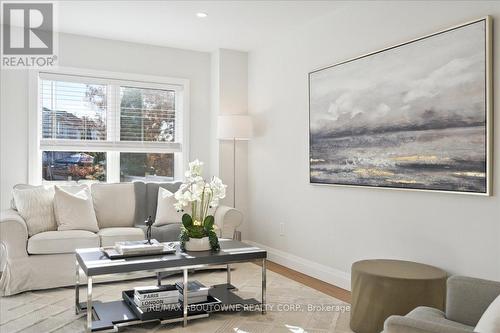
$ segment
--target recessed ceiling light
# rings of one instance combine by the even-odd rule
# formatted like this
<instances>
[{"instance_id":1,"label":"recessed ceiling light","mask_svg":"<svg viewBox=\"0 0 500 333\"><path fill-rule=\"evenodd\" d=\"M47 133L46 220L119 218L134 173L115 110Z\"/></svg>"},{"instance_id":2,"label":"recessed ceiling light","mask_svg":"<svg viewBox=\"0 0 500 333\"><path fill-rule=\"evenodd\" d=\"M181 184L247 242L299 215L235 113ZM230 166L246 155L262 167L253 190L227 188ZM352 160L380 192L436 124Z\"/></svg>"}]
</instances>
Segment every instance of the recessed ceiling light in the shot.
<instances>
[{"instance_id":1,"label":"recessed ceiling light","mask_svg":"<svg viewBox=\"0 0 500 333\"><path fill-rule=\"evenodd\" d=\"M207 13L203 12L199 12L195 15L199 18L205 18L209 15Z\"/></svg>"}]
</instances>

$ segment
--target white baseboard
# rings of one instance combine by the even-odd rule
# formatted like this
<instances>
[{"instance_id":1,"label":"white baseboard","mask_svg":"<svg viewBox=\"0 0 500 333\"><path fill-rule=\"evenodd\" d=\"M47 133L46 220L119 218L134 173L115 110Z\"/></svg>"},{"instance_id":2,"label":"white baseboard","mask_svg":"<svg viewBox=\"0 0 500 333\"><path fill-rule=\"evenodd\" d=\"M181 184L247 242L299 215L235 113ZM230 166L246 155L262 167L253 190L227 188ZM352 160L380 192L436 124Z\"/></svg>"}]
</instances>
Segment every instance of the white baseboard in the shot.
<instances>
[{"instance_id":1,"label":"white baseboard","mask_svg":"<svg viewBox=\"0 0 500 333\"><path fill-rule=\"evenodd\" d=\"M289 268L331 284L350 291L351 290L350 279L350 274L300 257L259 243L247 240L244 240L245 243L267 250L269 260Z\"/></svg>"}]
</instances>

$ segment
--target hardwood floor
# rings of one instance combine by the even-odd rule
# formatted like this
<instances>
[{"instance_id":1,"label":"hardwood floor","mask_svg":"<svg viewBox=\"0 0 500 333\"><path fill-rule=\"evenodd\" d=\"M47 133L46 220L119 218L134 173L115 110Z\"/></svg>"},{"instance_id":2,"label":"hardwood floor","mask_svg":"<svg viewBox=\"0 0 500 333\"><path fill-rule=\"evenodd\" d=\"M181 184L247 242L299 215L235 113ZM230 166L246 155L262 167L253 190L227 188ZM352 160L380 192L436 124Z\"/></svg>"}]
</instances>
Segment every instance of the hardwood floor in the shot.
<instances>
[{"instance_id":1,"label":"hardwood floor","mask_svg":"<svg viewBox=\"0 0 500 333\"><path fill-rule=\"evenodd\" d=\"M325 282L315 278L294 270L278 264L268 260L267 263L267 269L284 276L290 279L303 284L309 287L319 291L343 301L350 303L351 301L351 293L346 290Z\"/></svg>"}]
</instances>

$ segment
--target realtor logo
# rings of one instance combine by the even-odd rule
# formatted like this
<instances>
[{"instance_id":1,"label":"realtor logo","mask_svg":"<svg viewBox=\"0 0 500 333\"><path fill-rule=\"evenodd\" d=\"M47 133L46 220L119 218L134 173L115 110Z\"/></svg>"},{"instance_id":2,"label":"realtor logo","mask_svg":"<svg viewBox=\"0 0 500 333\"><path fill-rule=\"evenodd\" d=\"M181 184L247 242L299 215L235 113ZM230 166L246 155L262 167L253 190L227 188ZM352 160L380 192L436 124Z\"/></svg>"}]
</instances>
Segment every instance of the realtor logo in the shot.
<instances>
[{"instance_id":1,"label":"realtor logo","mask_svg":"<svg viewBox=\"0 0 500 333\"><path fill-rule=\"evenodd\" d=\"M38 67L53 66L56 58L54 54L54 16L53 3L38 3L11 2L7 3L3 3L2 14L3 23L2 42L2 65L5 67Z\"/></svg>"}]
</instances>

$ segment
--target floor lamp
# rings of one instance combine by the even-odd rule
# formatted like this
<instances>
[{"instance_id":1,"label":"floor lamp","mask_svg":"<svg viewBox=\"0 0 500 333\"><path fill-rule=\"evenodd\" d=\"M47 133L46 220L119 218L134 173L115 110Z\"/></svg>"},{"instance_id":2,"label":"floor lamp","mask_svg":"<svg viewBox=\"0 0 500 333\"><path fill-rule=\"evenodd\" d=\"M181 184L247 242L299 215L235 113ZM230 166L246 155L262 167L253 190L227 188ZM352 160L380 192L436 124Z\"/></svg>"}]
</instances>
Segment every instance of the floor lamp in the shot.
<instances>
[{"instance_id":1,"label":"floor lamp","mask_svg":"<svg viewBox=\"0 0 500 333\"><path fill-rule=\"evenodd\" d=\"M218 119L217 136L219 140L232 140L233 146L233 207L236 208L236 141L241 140L249 140L252 135L252 126L251 117L247 115L220 115ZM234 235L238 238L242 236Z\"/></svg>"}]
</instances>

